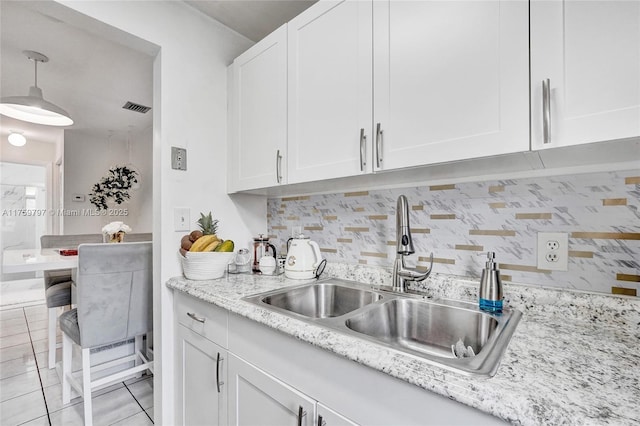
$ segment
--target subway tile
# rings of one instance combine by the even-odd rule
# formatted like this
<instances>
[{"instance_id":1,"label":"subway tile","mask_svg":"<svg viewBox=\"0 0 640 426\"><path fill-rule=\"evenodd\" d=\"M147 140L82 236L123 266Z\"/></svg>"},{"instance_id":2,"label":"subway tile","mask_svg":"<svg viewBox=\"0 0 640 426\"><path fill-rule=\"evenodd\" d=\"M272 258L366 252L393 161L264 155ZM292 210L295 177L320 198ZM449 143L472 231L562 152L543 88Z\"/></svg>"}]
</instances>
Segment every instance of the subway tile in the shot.
<instances>
[{"instance_id":1,"label":"subway tile","mask_svg":"<svg viewBox=\"0 0 640 426\"><path fill-rule=\"evenodd\" d=\"M517 218L515 219L526 220L548 220L552 219L553 214L551 213L516 213L515 217Z\"/></svg>"},{"instance_id":2,"label":"subway tile","mask_svg":"<svg viewBox=\"0 0 640 426\"><path fill-rule=\"evenodd\" d=\"M607 232L572 232L569 238L590 239L603 239L626 240L640 240L640 233L629 233Z\"/></svg>"},{"instance_id":3,"label":"subway tile","mask_svg":"<svg viewBox=\"0 0 640 426\"><path fill-rule=\"evenodd\" d=\"M614 199L603 199L602 201L602 205L605 206L626 206L627 204L627 199L625 198L616 198Z\"/></svg>"},{"instance_id":4,"label":"subway tile","mask_svg":"<svg viewBox=\"0 0 640 426\"><path fill-rule=\"evenodd\" d=\"M346 232L369 232L369 228L367 227L345 227L344 230Z\"/></svg>"},{"instance_id":5,"label":"subway tile","mask_svg":"<svg viewBox=\"0 0 640 426\"><path fill-rule=\"evenodd\" d=\"M455 247L456 250L460 250L477 251L484 251L484 247L480 245L470 245L460 244L456 244Z\"/></svg>"},{"instance_id":6,"label":"subway tile","mask_svg":"<svg viewBox=\"0 0 640 426\"><path fill-rule=\"evenodd\" d=\"M362 256L371 257L386 258L388 257L387 253L371 252L360 252L361 257Z\"/></svg>"},{"instance_id":7,"label":"subway tile","mask_svg":"<svg viewBox=\"0 0 640 426\"><path fill-rule=\"evenodd\" d=\"M456 219L456 215L454 214L431 214L430 217L430 219L435 220L447 220Z\"/></svg>"},{"instance_id":8,"label":"subway tile","mask_svg":"<svg viewBox=\"0 0 640 426\"><path fill-rule=\"evenodd\" d=\"M429 189L431 191L441 191L452 190L456 189L456 185L454 184L446 184L442 185L438 185L430 186Z\"/></svg>"},{"instance_id":9,"label":"subway tile","mask_svg":"<svg viewBox=\"0 0 640 426\"><path fill-rule=\"evenodd\" d=\"M366 195L345 198L344 193L313 195L308 200L283 202L279 198L268 199L268 210L273 216L281 206L285 216L299 216L301 226L324 226L323 232L315 232L313 238L321 247L330 248L340 244L337 253L324 253L329 262L366 263L391 267L391 258L361 257L360 252L391 253L395 242L395 206L398 195L406 194L411 205L410 216L416 252L424 256L432 251L438 259L454 259L455 263L438 263L437 272L466 275L482 269L482 259L477 255L477 249L497 251L499 262L508 265L536 265L536 232L567 232L570 236L570 254L569 271L509 271L512 281L611 293L611 277L618 273L634 274L633 266L626 271L615 265L637 265L640 251L636 211L640 204L637 188L628 186L626 178L637 176L631 171L621 171L520 179L491 180L482 182L457 183L454 190L431 190L431 186L369 190ZM270 219L269 233L275 235L274 244L287 240L289 232L278 219ZM602 200L626 198L628 205L637 209L604 206ZM436 218L440 215L455 215L455 220L431 219ZM370 220L367 215L386 215L387 219ZM461 250L460 246L472 246L475 250ZM325 220L326 216L336 216L336 220Z\"/></svg>"},{"instance_id":10,"label":"subway tile","mask_svg":"<svg viewBox=\"0 0 640 426\"><path fill-rule=\"evenodd\" d=\"M490 208L495 209L499 209L506 208L506 202L494 202L488 204Z\"/></svg>"},{"instance_id":11,"label":"subway tile","mask_svg":"<svg viewBox=\"0 0 640 426\"><path fill-rule=\"evenodd\" d=\"M637 296L637 291L635 288L631 288L617 287L613 286L615 287L611 287L611 293L614 294L624 295L631 296Z\"/></svg>"},{"instance_id":12,"label":"subway tile","mask_svg":"<svg viewBox=\"0 0 640 426\"><path fill-rule=\"evenodd\" d=\"M473 230L469 230L469 235L492 236L507 236L511 237L516 235L516 232L512 230L485 230L471 229Z\"/></svg>"},{"instance_id":13,"label":"subway tile","mask_svg":"<svg viewBox=\"0 0 640 426\"><path fill-rule=\"evenodd\" d=\"M591 251L589 251L569 250L569 254L568 252L569 257L584 258L593 258L594 253Z\"/></svg>"},{"instance_id":14,"label":"subway tile","mask_svg":"<svg viewBox=\"0 0 640 426\"><path fill-rule=\"evenodd\" d=\"M617 274L616 275L616 280L621 281L636 282L640 282L640 275L632 274L625 274L619 273Z\"/></svg>"}]
</instances>

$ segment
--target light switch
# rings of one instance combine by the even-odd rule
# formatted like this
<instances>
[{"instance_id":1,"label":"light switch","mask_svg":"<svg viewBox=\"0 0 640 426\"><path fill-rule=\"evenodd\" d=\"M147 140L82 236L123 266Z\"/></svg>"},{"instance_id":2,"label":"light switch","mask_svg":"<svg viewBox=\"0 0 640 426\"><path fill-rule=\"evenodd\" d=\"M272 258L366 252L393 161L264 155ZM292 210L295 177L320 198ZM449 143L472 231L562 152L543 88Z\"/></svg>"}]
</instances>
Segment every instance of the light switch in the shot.
<instances>
[{"instance_id":1,"label":"light switch","mask_svg":"<svg viewBox=\"0 0 640 426\"><path fill-rule=\"evenodd\" d=\"M174 208L174 231L190 231L190 212L189 208Z\"/></svg>"}]
</instances>

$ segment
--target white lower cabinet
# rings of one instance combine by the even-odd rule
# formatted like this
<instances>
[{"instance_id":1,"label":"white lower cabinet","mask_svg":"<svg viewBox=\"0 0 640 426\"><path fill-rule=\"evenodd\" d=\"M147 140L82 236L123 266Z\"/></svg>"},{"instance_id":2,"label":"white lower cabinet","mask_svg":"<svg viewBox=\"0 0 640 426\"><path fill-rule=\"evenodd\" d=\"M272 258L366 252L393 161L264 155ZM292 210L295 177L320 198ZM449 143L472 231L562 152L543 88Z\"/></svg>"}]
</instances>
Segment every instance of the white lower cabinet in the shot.
<instances>
[{"instance_id":1,"label":"white lower cabinet","mask_svg":"<svg viewBox=\"0 0 640 426\"><path fill-rule=\"evenodd\" d=\"M244 317L230 313L224 309L178 292L174 296L175 330L175 425L259 425L290 426L407 425L489 425L504 424L500 419L446 398L319 348Z\"/></svg>"},{"instance_id":2,"label":"white lower cabinet","mask_svg":"<svg viewBox=\"0 0 640 426\"><path fill-rule=\"evenodd\" d=\"M316 405L316 412L317 426L353 426L357 424L337 413L329 408L318 402Z\"/></svg>"},{"instance_id":3,"label":"white lower cabinet","mask_svg":"<svg viewBox=\"0 0 640 426\"><path fill-rule=\"evenodd\" d=\"M226 389L227 359L227 351L200 335L181 325L177 325L176 330L177 337L176 360L176 396L176 423L182 425L227 425L227 393Z\"/></svg>"},{"instance_id":4,"label":"white lower cabinet","mask_svg":"<svg viewBox=\"0 0 640 426\"><path fill-rule=\"evenodd\" d=\"M230 413L229 420L231 425L244 425L248 426L259 425L271 425L275 426L288 425L301 425L310 426L315 424L314 419L315 401L280 381L239 358L231 354L229 362L229 370Z\"/></svg>"}]
</instances>

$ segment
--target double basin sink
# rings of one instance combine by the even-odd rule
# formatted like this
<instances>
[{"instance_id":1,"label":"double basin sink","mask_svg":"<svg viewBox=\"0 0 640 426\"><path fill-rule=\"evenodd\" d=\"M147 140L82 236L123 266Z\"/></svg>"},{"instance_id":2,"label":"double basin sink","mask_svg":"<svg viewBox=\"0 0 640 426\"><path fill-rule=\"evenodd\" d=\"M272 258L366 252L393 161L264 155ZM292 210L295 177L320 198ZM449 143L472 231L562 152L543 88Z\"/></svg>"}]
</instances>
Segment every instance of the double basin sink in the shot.
<instances>
[{"instance_id":1,"label":"double basin sink","mask_svg":"<svg viewBox=\"0 0 640 426\"><path fill-rule=\"evenodd\" d=\"M310 323L372 342L424 360L431 364L468 375L493 376L521 317L521 312L505 308L502 313L493 314L478 310L476 304L447 300L431 300L421 296L393 292L341 279L330 279L322 281L267 292L243 298L248 302Z\"/></svg>"}]
</instances>

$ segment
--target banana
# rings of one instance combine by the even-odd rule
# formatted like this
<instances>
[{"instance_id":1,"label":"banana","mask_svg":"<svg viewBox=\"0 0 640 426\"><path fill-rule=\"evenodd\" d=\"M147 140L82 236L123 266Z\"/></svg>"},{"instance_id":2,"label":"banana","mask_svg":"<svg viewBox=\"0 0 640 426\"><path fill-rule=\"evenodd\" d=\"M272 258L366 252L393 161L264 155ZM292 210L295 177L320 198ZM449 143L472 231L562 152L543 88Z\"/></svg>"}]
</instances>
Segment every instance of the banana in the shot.
<instances>
[{"instance_id":1,"label":"banana","mask_svg":"<svg viewBox=\"0 0 640 426\"><path fill-rule=\"evenodd\" d=\"M214 240L209 244L201 251L205 252L209 252L213 251L221 244L219 240Z\"/></svg>"},{"instance_id":2,"label":"banana","mask_svg":"<svg viewBox=\"0 0 640 426\"><path fill-rule=\"evenodd\" d=\"M205 235L199 238L194 242L189 251L194 252L200 252L205 251L204 249L213 242L218 240L217 236L214 234L210 234L212 235Z\"/></svg>"},{"instance_id":3,"label":"banana","mask_svg":"<svg viewBox=\"0 0 640 426\"><path fill-rule=\"evenodd\" d=\"M234 242L231 240L226 240L221 243L215 250L215 251L220 252L233 252L234 250Z\"/></svg>"}]
</instances>

